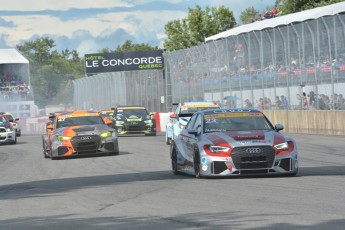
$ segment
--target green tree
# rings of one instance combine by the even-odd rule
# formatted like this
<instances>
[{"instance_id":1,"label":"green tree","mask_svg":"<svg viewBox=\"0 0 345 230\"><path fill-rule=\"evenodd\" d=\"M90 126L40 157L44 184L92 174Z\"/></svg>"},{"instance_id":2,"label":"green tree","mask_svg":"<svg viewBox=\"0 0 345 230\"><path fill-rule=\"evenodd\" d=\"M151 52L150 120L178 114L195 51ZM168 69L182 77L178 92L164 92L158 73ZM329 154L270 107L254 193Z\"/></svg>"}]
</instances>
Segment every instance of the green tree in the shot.
<instances>
[{"instance_id":1,"label":"green tree","mask_svg":"<svg viewBox=\"0 0 345 230\"><path fill-rule=\"evenodd\" d=\"M106 53L119 52L123 52L140 51L154 50L158 50L161 49L157 46L152 46L148 44L143 43L139 44L135 44L130 40L126 40L122 45L116 46L118 47L114 50L112 50L108 48L104 48L98 51L101 53Z\"/></svg>"},{"instance_id":2,"label":"green tree","mask_svg":"<svg viewBox=\"0 0 345 230\"><path fill-rule=\"evenodd\" d=\"M195 9L189 8L188 14L186 18L181 19L177 19L169 22L165 25L165 31L167 38L164 42L164 48L170 51L188 48L199 44L204 42L205 38L224 31L228 30L232 28L236 25L236 21L233 15L233 12L221 5L219 8L211 7L213 8L207 7L203 11L200 6L196 5Z\"/></svg>"},{"instance_id":3,"label":"green tree","mask_svg":"<svg viewBox=\"0 0 345 230\"><path fill-rule=\"evenodd\" d=\"M318 7L324 6L340 2L344 1L342 0L276 0L276 6L281 9L283 15L298 12L305 10L312 9Z\"/></svg>"},{"instance_id":4,"label":"green tree","mask_svg":"<svg viewBox=\"0 0 345 230\"><path fill-rule=\"evenodd\" d=\"M29 60L30 66L30 78L31 88L33 89L35 102L39 107L43 107L48 104L65 103L69 102L72 100L70 92L66 92L66 87L72 78L80 78L84 76L84 61L79 56L78 52L74 50L71 51L67 49L60 52L54 49L55 45L55 41L49 38L46 37L27 42L22 45L17 45L16 48Z\"/></svg>"},{"instance_id":5,"label":"green tree","mask_svg":"<svg viewBox=\"0 0 345 230\"><path fill-rule=\"evenodd\" d=\"M242 11L240 15L240 19L243 24L249 23L253 21L251 20L255 20L258 17L259 13L254 7L248 7Z\"/></svg>"}]
</instances>

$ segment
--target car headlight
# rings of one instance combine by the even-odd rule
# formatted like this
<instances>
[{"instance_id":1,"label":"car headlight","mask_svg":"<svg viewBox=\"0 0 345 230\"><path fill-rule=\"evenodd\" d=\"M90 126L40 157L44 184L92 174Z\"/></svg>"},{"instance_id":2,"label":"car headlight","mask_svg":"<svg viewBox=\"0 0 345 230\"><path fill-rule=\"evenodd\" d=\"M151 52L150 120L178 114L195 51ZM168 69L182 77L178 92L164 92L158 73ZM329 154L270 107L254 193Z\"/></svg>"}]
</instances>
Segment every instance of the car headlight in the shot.
<instances>
[{"instance_id":1,"label":"car headlight","mask_svg":"<svg viewBox=\"0 0 345 230\"><path fill-rule=\"evenodd\" d=\"M184 129L185 127L185 125L184 125L180 123L179 122L179 127L180 129Z\"/></svg>"},{"instance_id":2,"label":"car headlight","mask_svg":"<svg viewBox=\"0 0 345 230\"><path fill-rule=\"evenodd\" d=\"M59 136L57 137L58 141L62 141L69 140L72 138L68 136Z\"/></svg>"},{"instance_id":3,"label":"car headlight","mask_svg":"<svg viewBox=\"0 0 345 230\"><path fill-rule=\"evenodd\" d=\"M116 124L121 124L119 125L126 123L123 121L118 121L117 119Z\"/></svg>"},{"instance_id":4,"label":"car headlight","mask_svg":"<svg viewBox=\"0 0 345 230\"><path fill-rule=\"evenodd\" d=\"M150 120L147 120L143 121L147 124L149 124L153 122Z\"/></svg>"},{"instance_id":5,"label":"car headlight","mask_svg":"<svg viewBox=\"0 0 345 230\"><path fill-rule=\"evenodd\" d=\"M209 146L209 150L214 153L223 152L227 152L231 149L229 147L217 146Z\"/></svg>"},{"instance_id":6,"label":"car headlight","mask_svg":"<svg viewBox=\"0 0 345 230\"><path fill-rule=\"evenodd\" d=\"M13 130L12 128L6 128L6 131L9 132Z\"/></svg>"},{"instance_id":7,"label":"car headlight","mask_svg":"<svg viewBox=\"0 0 345 230\"><path fill-rule=\"evenodd\" d=\"M112 133L110 132L104 132L99 135L103 138L107 138L112 136Z\"/></svg>"},{"instance_id":8,"label":"car headlight","mask_svg":"<svg viewBox=\"0 0 345 230\"><path fill-rule=\"evenodd\" d=\"M276 149L281 150L288 150L289 148L289 146L287 142L283 142L285 143L278 144L274 146Z\"/></svg>"}]
</instances>

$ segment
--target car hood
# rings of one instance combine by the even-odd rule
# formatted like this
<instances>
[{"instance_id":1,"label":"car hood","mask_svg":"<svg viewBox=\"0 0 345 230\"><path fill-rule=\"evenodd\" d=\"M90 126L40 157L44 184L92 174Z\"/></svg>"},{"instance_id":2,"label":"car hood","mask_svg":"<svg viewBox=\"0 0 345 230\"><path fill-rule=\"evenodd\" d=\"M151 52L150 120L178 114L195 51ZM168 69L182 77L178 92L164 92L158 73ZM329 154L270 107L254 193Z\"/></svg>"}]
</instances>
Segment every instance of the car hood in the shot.
<instances>
[{"instance_id":1,"label":"car hood","mask_svg":"<svg viewBox=\"0 0 345 230\"><path fill-rule=\"evenodd\" d=\"M279 144L285 142L285 139L283 135L273 130L256 130L254 131L231 131L223 132L207 133L203 135L203 142L212 145L223 146L238 147L242 146L263 145L274 145Z\"/></svg>"},{"instance_id":2,"label":"car hood","mask_svg":"<svg viewBox=\"0 0 345 230\"><path fill-rule=\"evenodd\" d=\"M103 132L108 131L113 131L113 129L106 125L100 124L98 125L94 125L74 126L65 127L57 129L56 128L55 135L71 136L84 135L97 135Z\"/></svg>"}]
</instances>

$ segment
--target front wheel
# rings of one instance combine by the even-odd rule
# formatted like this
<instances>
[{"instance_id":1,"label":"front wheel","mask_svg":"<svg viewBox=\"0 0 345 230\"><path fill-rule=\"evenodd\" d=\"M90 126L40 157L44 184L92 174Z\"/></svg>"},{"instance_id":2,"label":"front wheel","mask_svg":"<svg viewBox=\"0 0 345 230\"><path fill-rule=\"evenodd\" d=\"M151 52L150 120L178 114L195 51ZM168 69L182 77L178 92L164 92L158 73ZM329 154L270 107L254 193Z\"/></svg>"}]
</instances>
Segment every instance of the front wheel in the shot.
<instances>
[{"instance_id":1,"label":"front wheel","mask_svg":"<svg viewBox=\"0 0 345 230\"><path fill-rule=\"evenodd\" d=\"M42 140L43 154L44 158L49 158L49 156L47 152L47 148L43 137Z\"/></svg>"},{"instance_id":2,"label":"front wheel","mask_svg":"<svg viewBox=\"0 0 345 230\"><path fill-rule=\"evenodd\" d=\"M200 166L200 155L198 151L195 151L193 159L193 161L195 176L196 178L200 178L201 177Z\"/></svg>"},{"instance_id":3,"label":"front wheel","mask_svg":"<svg viewBox=\"0 0 345 230\"><path fill-rule=\"evenodd\" d=\"M172 145L171 148L171 160L172 170L173 174L177 175L178 173L177 159L177 155L175 146Z\"/></svg>"},{"instance_id":4,"label":"front wheel","mask_svg":"<svg viewBox=\"0 0 345 230\"><path fill-rule=\"evenodd\" d=\"M166 134L166 144L169 145L171 144L171 138L167 136L169 135Z\"/></svg>"}]
</instances>

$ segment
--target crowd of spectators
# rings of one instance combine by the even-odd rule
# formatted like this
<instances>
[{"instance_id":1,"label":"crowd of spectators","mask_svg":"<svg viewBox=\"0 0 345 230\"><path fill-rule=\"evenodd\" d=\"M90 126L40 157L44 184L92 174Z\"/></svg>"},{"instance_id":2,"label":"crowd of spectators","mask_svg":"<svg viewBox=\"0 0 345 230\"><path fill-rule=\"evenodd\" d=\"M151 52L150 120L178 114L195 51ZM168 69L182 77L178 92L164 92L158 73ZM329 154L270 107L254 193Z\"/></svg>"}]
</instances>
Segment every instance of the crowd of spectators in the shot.
<instances>
[{"instance_id":1,"label":"crowd of spectators","mask_svg":"<svg viewBox=\"0 0 345 230\"><path fill-rule=\"evenodd\" d=\"M27 83L22 81L20 77L13 73L7 72L7 73L0 75L0 100L7 101L25 100L29 98L30 96L30 88L27 84Z\"/></svg>"},{"instance_id":2,"label":"crowd of spectators","mask_svg":"<svg viewBox=\"0 0 345 230\"><path fill-rule=\"evenodd\" d=\"M250 19L250 22L261 21L261 20L270 19L281 15L282 13L282 11L280 11L275 7L273 7L273 9L265 11L264 13L258 15L257 17L253 18Z\"/></svg>"},{"instance_id":3,"label":"crowd of spectators","mask_svg":"<svg viewBox=\"0 0 345 230\"><path fill-rule=\"evenodd\" d=\"M276 96L274 100L269 99L271 98L265 97L259 98L252 102L248 99L244 100L242 105L239 105L245 108L257 108L261 110L283 110L292 109L315 110L313 109L322 110L345 110L345 99L343 95L335 93L334 95L330 96L323 94L315 95L314 91L310 91L307 95L304 91L302 95L298 94L296 96L299 101L299 105L291 105L288 100L286 96L282 95L280 96ZM238 107L237 100L231 99L225 99L224 104L219 101L215 102L224 108L234 108Z\"/></svg>"}]
</instances>

